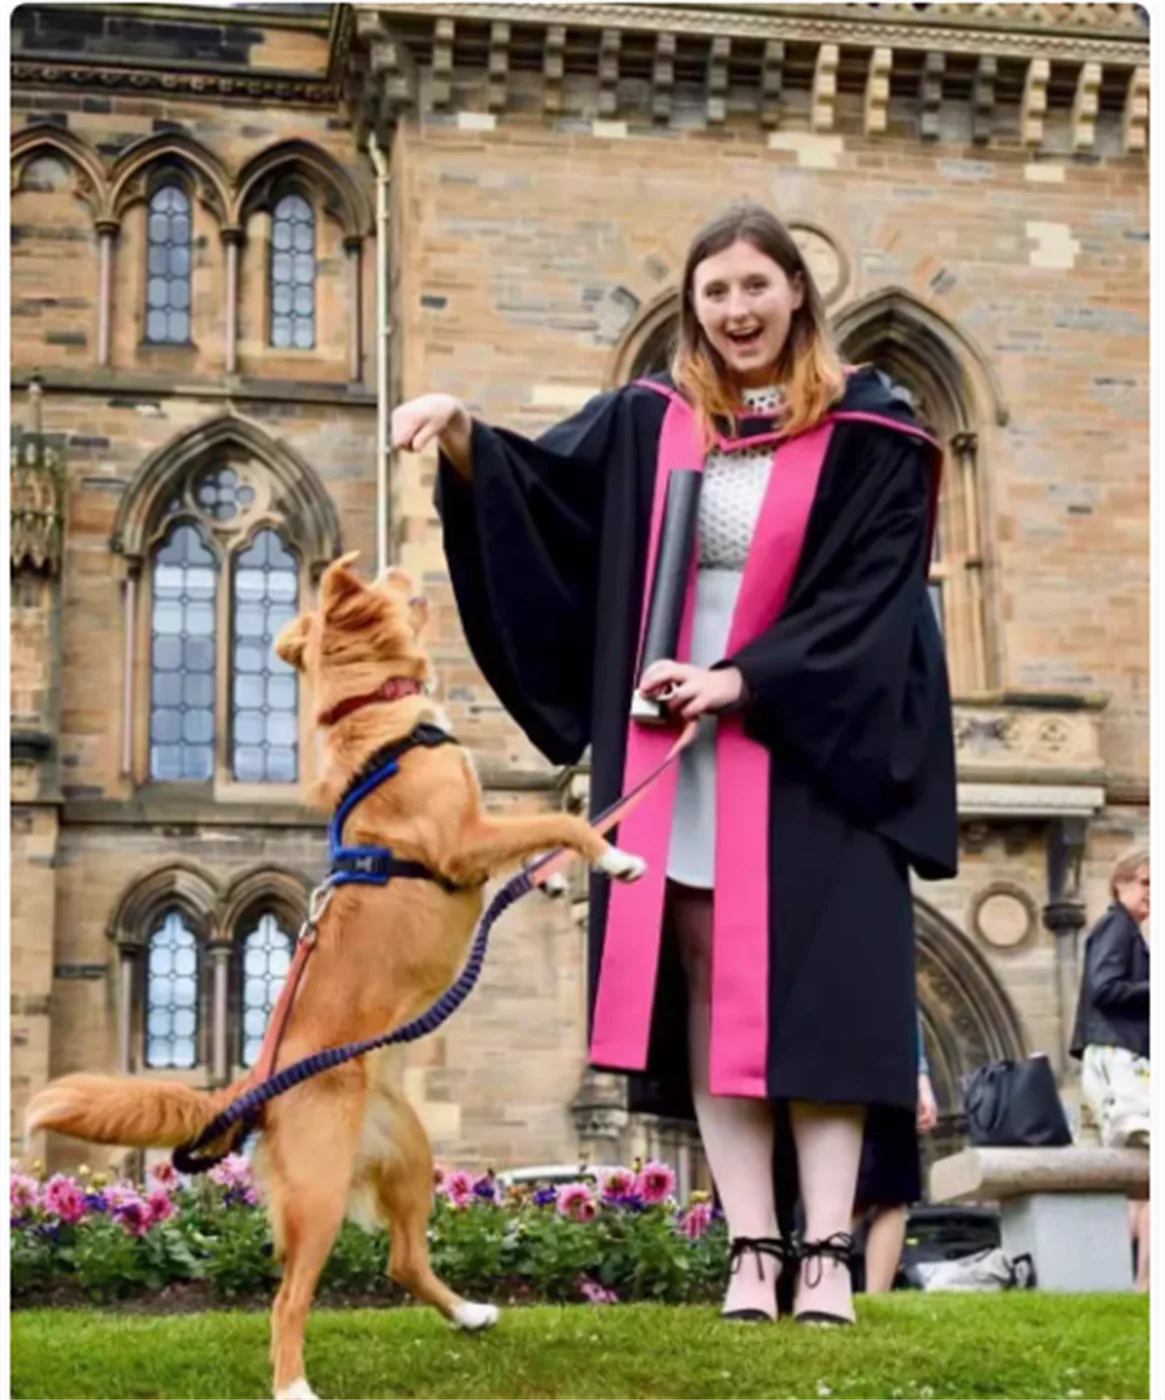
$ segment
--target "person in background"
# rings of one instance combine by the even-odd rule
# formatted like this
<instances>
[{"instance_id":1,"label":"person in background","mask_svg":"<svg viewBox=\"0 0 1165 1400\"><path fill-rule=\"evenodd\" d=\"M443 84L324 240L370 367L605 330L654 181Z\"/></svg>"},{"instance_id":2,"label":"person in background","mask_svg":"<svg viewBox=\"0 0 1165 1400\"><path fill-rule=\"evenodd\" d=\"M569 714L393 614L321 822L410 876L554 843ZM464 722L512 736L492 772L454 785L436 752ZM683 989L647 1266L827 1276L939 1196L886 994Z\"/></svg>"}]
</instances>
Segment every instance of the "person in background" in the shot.
<instances>
[{"instance_id":1,"label":"person in background","mask_svg":"<svg viewBox=\"0 0 1165 1400\"><path fill-rule=\"evenodd\" d=\"M918 1105L914 1116L899 1110L880 1108L868 1112L854 1210L855 1229L864 1218L868 1224L865 1251L865 1292L874 1294L892 1290L906 1235L909 1207L923 1197L918 1134L931 1131L937 1123L937 1106L925 1052L920 1018L918 1028Z\"/></svg>"},{"instance_id":2,"label":"person in background","mask_svg":"<svg viewBox=\"0 0 1165 1400\"><path fill-rule=\"evenodd\" d=\"M1084 966L1071 1054L1082 1061L1081 1091L1105 1146L1150 1146L1150 1115L1149 942L1144 926L1150 915L1149 852L1138 849L1117 862L1111 881L1112 904L1087 937L1084 952ZM1149 1200L1130 1202L1130 1223L1137 1252L1137 1289L1149 1289Z\"/></svg>"}]
</instances>

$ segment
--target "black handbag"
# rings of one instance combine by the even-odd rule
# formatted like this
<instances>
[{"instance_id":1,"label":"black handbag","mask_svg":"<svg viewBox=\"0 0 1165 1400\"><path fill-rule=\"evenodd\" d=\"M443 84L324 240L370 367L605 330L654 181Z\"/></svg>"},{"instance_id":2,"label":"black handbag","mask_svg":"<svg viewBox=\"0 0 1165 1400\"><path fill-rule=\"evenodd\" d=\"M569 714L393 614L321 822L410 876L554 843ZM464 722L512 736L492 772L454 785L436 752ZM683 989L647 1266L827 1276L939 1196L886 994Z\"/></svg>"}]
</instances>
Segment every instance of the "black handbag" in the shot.
<instances>
[{"instance_id":1,"label":"black handbag","mask_svg":"<svg viewBox=\"0 0 1165 1400\"><path fill-rule=\"evenodd\" d=\"M1008 1060L989 1063L973 1071L964 1081L964 1098L968 1135L971 1145L987 1147L1023 1146L1034 1147L1067 1146L1072 1143L1072 1135L1057 1089L1050 1063L1045 1055L1035 1055L1023 1061Z\"/></svg>"}]
</instances>

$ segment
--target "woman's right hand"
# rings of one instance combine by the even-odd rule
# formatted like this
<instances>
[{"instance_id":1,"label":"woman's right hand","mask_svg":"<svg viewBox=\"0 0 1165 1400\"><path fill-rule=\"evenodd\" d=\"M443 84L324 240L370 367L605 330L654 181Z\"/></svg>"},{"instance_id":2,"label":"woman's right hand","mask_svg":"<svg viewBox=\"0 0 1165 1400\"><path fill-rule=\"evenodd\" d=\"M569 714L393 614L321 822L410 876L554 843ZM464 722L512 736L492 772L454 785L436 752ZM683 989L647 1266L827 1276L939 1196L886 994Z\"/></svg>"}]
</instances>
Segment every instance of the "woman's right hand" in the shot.
<instances>
[{"instance_id":1,"label":"woman's right hand","mask_svg":"<svg viewBox=\"0 0 1165 1400\"><path fill-rule=\"evenodd\" d=\"M458 470L468 476L470 439L472 422L468 410L460 400L448 394L432 393L417 397L397 407L392 413L391 432L393 448L413 452L420 452L436 439L440 439L440 446Z\"/></svg>"}]
</instances>

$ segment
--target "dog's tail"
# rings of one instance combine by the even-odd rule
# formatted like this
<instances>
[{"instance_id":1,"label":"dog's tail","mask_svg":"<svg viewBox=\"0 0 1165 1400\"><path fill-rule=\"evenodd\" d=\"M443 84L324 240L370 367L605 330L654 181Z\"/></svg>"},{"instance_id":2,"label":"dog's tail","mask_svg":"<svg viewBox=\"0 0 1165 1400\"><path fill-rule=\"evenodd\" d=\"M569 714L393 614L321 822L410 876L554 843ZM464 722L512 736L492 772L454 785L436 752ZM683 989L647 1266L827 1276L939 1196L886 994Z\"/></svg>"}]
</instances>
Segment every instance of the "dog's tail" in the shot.
<instances>
[{"instance_id":1,"label":"dog's tail","mask_svg":"<svg viewBox=\"0 0 1165 1400\"><path fill-rule=\"evenodd\" d=\"M176 1146L194 1138L244 1088L244 1080L212 1092L201 1091L177 1082L75 1073L52 1082L32 1098L26 1117L26 1133L47 1129L93 1142L130 1147Z\"/></svg>"}]
</instances>

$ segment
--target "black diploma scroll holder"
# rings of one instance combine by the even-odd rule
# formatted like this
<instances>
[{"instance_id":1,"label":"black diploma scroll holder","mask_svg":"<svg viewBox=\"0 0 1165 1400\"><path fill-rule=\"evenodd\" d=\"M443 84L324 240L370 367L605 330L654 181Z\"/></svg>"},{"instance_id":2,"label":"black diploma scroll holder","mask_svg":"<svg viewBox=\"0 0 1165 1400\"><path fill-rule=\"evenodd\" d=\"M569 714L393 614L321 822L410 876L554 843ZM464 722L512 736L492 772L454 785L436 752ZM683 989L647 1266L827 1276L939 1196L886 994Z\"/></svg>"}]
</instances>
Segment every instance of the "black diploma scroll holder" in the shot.
<instances>
[{"instance_id":1,"label":"black diploma scroll holder","mask_svg":"<svg viewBox=\"0 0 1165 1400\"><path fill-rule=\"evenodd\" d=\"M698 500L702 478L698 470L678 469L670 473L666 495L643 644L637 676L641 675L655 661L676 658L687 587L696 540ZM631 717L643 724L666 725L676 722L663 704L669 691L662 691L650 698L642 696L637 688L632 696Z\"/></svg>"}]
</instances>

